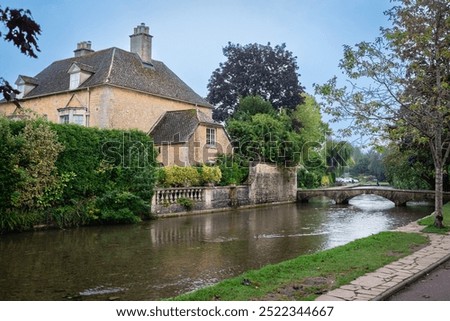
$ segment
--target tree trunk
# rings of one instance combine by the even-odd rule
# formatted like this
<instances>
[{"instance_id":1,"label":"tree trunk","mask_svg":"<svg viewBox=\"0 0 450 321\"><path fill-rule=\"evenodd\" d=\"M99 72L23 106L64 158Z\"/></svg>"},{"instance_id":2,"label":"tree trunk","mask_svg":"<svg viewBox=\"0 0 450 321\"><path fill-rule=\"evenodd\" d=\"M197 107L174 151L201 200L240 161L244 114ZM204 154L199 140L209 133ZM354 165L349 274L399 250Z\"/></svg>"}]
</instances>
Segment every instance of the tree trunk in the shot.
<instances>
[{"instance_id":1,"label":"tree trunk","mask_svg":"<svg viewBox=\"0 0 450 321\"><path fill-rule=\"evenodd\" d=\"M435 182L435 220L434 225L439 228L443 228L443 168L442 164L435 164L438 165L435 169L436 173Z\"/></svg>"},{"instance_id":2,"label":"tree trunk","mask_svg":"<svg viewBox=\"0 0 450 321\"><path fill-rule=\"evenodd\" d=\"M442 154L443 153L442 140L442 128L439 123L435 130L435 136L431 143L433 157L435 169L435 220L434 225L438 228L443 228L443 174L444 158Z\"/></svg>"}]
</instances>

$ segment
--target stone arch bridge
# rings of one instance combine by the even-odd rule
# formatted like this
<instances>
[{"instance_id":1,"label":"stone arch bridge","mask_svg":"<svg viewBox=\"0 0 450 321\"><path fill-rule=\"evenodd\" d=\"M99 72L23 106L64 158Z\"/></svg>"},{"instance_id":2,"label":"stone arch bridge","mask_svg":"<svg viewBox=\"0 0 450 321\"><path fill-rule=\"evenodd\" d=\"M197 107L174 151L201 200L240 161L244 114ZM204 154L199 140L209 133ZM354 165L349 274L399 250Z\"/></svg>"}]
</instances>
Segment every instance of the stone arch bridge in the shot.
<instances>
[{"instance_id":1,"label":"stone arch bridge","mask_svg":"<svg viewBox=\"0 0 450 321\"><path fill-rule=\"evenodd\" d=\"M307 202L311 198L324 196L333 200L338 204L347 204L350 199L356 196L366 194L374 194L385 198L395 203L395 206L405 206L408 201L434 201L435 197L435 191L427 190L403 190L379 187L363 187L345 188L339 187L341 188L332 188L309 190L303 190L299 189L297 192L297 201L302 202ZM447 192L443 194L444 203L450 201L450 193Z\"/></svg>"}]
</instances>

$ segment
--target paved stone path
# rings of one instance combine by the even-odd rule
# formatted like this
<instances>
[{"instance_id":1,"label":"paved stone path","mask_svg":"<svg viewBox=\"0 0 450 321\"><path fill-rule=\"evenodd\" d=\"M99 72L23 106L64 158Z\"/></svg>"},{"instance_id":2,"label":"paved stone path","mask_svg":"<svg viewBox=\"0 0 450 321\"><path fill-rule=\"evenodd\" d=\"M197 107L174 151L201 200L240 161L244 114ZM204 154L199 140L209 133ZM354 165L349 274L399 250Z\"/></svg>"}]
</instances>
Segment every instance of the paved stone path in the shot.
<instances>
[{"instance_id":1,"label":"paved stone path","mask_svg":"<svg viewBox=\"0 0 450 321\"><path fill-rule=\"evenodd\" d=\"M383 300L390 296L408 284L413 282L432 270L450 258L450 235L428 234L431 244L423 248L408 256L387 265L375 271L362 276L348 284L318 297L315 301L358 301ZM419 233L423 226L419 226L415 221L403 227L397 229L397 231L410 232L415 232Z\"/></svg>"}]
</instances>

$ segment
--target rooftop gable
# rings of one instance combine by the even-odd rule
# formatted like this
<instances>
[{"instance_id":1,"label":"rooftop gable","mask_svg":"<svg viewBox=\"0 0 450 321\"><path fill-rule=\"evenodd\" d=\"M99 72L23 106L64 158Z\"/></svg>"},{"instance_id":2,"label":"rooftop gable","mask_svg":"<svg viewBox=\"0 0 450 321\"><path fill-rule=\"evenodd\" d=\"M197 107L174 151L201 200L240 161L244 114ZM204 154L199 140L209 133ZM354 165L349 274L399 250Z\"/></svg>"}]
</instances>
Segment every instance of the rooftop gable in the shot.
<instances>
[{"instance_id":1,"label":"rooftop gable","mask_svg":"<svg viewBox=\"0 0 450 321\"><path fill-rule=\"evenodd\" d=\"M216 127L223 127L221 124L217 123L210 117L201 111L194 109L187 109L189 110L172 111L166 112L162 117L150 131L150 135L153 139L155 144L182 143L188 142L189 138L192 136L199 124L203 124Z\"/></svg>"}]
</instances>

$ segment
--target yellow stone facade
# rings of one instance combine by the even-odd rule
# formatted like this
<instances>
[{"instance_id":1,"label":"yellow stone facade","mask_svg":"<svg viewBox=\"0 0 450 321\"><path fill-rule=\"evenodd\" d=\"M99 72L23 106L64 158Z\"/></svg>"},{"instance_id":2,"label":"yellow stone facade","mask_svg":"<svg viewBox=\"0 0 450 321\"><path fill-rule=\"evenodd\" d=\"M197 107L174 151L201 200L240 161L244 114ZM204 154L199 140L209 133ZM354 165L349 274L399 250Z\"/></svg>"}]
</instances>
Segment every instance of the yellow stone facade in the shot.
<instances>
[{"instance_id":1,"label":"yellow stone facade","mask_svg":"<svg viewBox=\"0 0 450 321\"><path fill-rule=\"evenodd\" d=\"M56 123L60 122L60 113L58 109L69 107L74 108L80 107L85 108L88 118L87 125L91 127L123 129L136 129L147 132L151 129L158 120L166 111L181 110L196 108L200 110L211 117L212 113L211 108L196 106L192 104L156 96L113 86L104 85L102 86L80 90L74 90L48 96L32 98L21 101L21 105L25 110L29 110L47 118L48 120ZM16 107L13 103L0 103L0 115L9 116L15 111Z\"/></svg>"},{"instance_id":2,"label":"yellow stone facade","mask_svg":"<svg viewBox=\"0 0 450 321\"><path fill-rule=\"evenodd\" d=\"M158 153L157 161L165 166L175 165L180 166L189 166L214 162L218 155L223 154L232 154L232 146L228 137L228 136L223 127L216 127L200 124L199 125L187 143L177 143L157 145ZM216 142L215 146L210 146L206 144L206 132L207 128L214 128L216 131Z\"/></svg>"}]
</instances>

